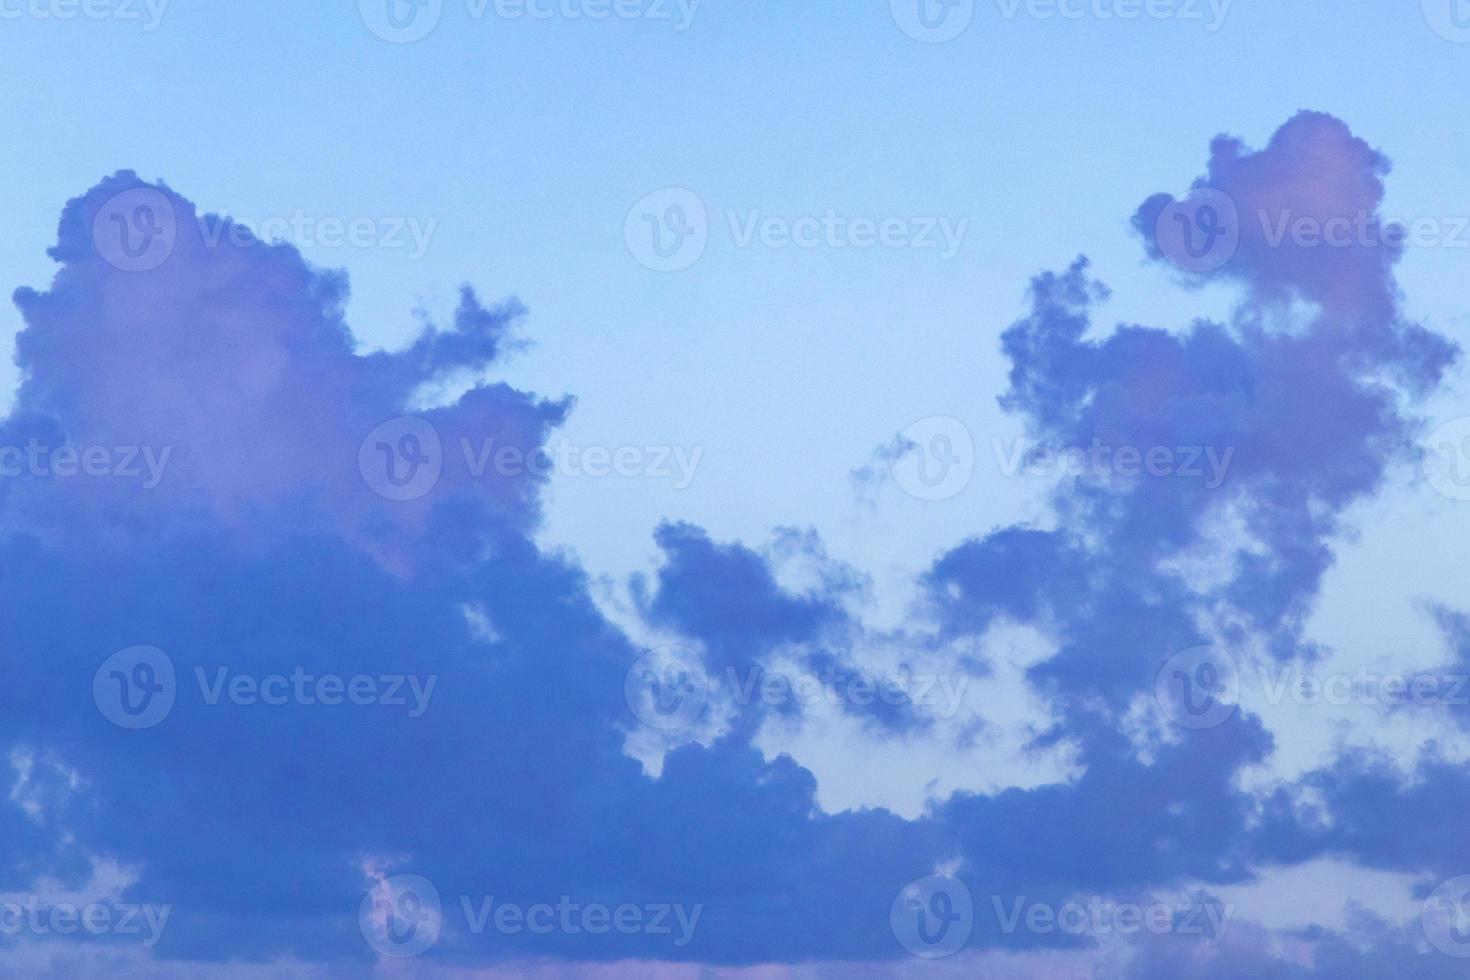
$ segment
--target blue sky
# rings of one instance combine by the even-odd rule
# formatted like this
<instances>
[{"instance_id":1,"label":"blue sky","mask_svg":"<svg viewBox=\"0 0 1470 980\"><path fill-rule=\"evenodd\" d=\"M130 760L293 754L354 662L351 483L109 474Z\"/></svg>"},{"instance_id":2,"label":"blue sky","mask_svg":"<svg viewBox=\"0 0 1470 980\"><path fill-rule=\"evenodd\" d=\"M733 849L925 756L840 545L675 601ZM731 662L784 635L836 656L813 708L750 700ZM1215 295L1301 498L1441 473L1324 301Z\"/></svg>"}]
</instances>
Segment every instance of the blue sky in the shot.
<instances>
[{"instance_id":1,"label":"blue sky","mask_svg":"<svg viewBox=\"0 0 1470 980\"><path fill-rule=\"evenodd\" d=\"M668 975L1457 975L1420 908L1470 864L1452 841L1409 847L1465 798L1463 714L1323 704L1245 684L1228 721L1202 736L1159 731L1151 679L1195 643L1228 649L1243 677L1432 671L1441 683L1470 660L1461 617L1465 503L1424 480L1412 448L1463 414L1470 43L1459 43L1455 7L1274 3L975 2L967 27L939 44L909 36L905 0L840 9L763 2L625 0L613 17L596 0L442 5L424 37L403 44L379 36L387 6L98 1L71 17L63 0L0 1L0 107L10 178L0 186L0 266L20 290L0 332L21 335L0 384L14 408L2 444L142 445L161 480L147 492L43 474L0 488L0 567L31 579L7 603L28 708L2 729L20 840L0 882L0 898L40 893L171 904L178 923L158 949L0 939L0 972L299 969L301 975L496 975L543 957L548 976L600 975L632 961ZM356 913L362 889L402 911L404 875L430 879L457 916L461 896L705 907L689 947L641 934L620 947L561 929L544 941L481 943L471 920L396 967ZM1157 193L1185 200L1195 179L1225 188L1242 207L1430 221L1445 234L1376 266L1381 254L1246 245L1220 273L1182 275L1139 230ZM964 881L984 918L992 897L1031 894L1054 911L1083 895L1145 907L1234 902L1228 942L1112 944L978 929L948 956L888 925L889 898L914 881L913 905ZM671 733L629 709L623 678L885 672L901 667L959 700L892 708L837 700L755 705L709 689L703 713ZM1109 485L1005 473L1003 453L1097 437L1212 444L1233 456L1241 482L1201 496L1173 482ZM270 722L194 679L225 669L258 682L299 669L439 679L386 723L298 695ZM157 272L97 260L116 194L225 217L288 248L233 244L221 218L183 222L180 243ZM108 656L176 671L176 707L136 733L98 717L85 691ZM686 268L659 272L630 240L644 202L695 202L708 218L704 251ZM954 419L971 475L942 499L921 499L902 475L920 420ZM398 500L366 476L376 452L421 447L388 420L428 419L445 471L431 492ZM460 445L571 452L545 479L462 472ZM688 835L661 857L622 856L577 819L594 812L630 829L640 844ZM898 222L894 247L856 247L854 223ZM586 451L631 452L628 474L588 476ZM187 831L182 813L199 805L228 825L221 837ZM841 222L808 248L781 237L806 220ZM288 903L262 899L301 869L311 885ZM1035 827L1036 850L1002 858L1015 827ZM797 885L795 926L779 924L782 887ZM256 822L283 843L225 842ZM1239 165L1210 151L1219 133L1239 139ZM1340 296L1383 289L1390 312ZM331 225L363 228L356 244L334 243Z\"/></svg>"}]
</instances>

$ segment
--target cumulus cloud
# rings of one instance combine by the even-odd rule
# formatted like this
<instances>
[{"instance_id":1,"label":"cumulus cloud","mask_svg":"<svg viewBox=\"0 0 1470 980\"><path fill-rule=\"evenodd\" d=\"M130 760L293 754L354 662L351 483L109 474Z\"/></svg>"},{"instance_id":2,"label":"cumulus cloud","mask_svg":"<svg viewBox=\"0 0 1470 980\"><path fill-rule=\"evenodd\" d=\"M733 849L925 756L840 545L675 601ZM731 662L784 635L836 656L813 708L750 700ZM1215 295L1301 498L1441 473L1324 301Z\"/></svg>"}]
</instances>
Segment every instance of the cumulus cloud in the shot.
<instances>
[{"instance_id":1,"label":"cumulus cloud","mask_svg":"<svg viewBox=\"0 0 1470 980\"><path fill-rule=\"evenodd\" d=\"M1464 807L1464 770L1426 750L1416 772L1354 750L1292 784L1249 790L1241 777L1271 759L1277 734L1243 707L1190 731L1168 724L1180 693L1156 682L1172 656L1208 644L1236 662L1309 663L1320 654L1303 628L1351 506L1377 492L1418 431L1412 399L1435 388L1457 349L1403 315L1392 270L1400 252L1369 241L1329 250L1270 238L1254 216L1287 212L1321 221L1377 214L1388 161L1333 117L1304 112L1257 151L1222 136L1188 195L1149 197L1133 218L1153 259L1171 259L1154 236L1162 214L1210 191L1227 196L1241 219L1234 256L1186 276L1235 283L1241 300L1230 321L1099 327L1108 292L1083 259L1032 280L1029 311L1000 337L1012 369L1001 403L1047 444L1107 448L1107 461L1052 487L1055 528L1005 527L963 538L928 568L908 623L882 634L862 623L863 574L828 558L814 534L786 529L768 549L717 540L689 523L654 528L660 569L631 585L633 616L688 649L678 680L705 699L680 731L658 734L659 766L648 768L629 746L652 744L635 696L643 651L600 610L582 569L537 547L544 474L484 464L501 449L530 461L573 407L492 380L524 319L515 301L487 305L468 287L449 323L426 322L404 350L362 352L343 317L346 280L306 264L296 250L229 233L170 188L121 172L65 206L53 255L61 267L47 290L19 290L21 391L0 436L27 465L0 486L0 570L11 682L1 688L0 741L11 759L0 892L44 878L76 888L100 866L130 869L116 900L170 905L169 926L145 963L282 962L304 971L374 969L378 905L406 894L395 875L423 876L439 896L433 946L401 970L515 970L543 958L589 976L632 961L674 977L702 963L760 976L769 963L811 963L780 975L905 975L916 970L890 929L890 909L906 883L942 870L975 893L1063 903L1082 893L1114 899L1249 883L1259 867L1348 854L1362 865L1427 876L1453 874L1459 851L1439 829ZM1011 630L1035 639L1022 676L1045 724L1025 732L1025 750L1052 760L1045 782L948 778L920 813L822 808L814 768L770 746L769 727L832 719L794 700L733 699L709 688L712 677L930 672L971 681L995 676L991 640ZM982 914L954 966L1002 963L1016 975L1198 976L1436 975L1401 924L1361 917L1346 934L1269 935L1248 923L1221 944L1178 936L1104 950L1094 937L1018 931ZM920 701L846 698L836 706L844 724L885 746L926 745L953 765L1007 713L981 705L957 726ZM495 930L474 914L494 902L699 908L690 933ZM172 703L160 719L98 710L112 688L165 683ZM1179 560L1208 546L1228 549L1212 576L1181 575ZM1192 478L1186 461L1214 453L1219 481ZM1168 452L1168 472L1127 464ZM854 478L870 490L882 477L870 466Z\"/></svg>"}]
</instances>

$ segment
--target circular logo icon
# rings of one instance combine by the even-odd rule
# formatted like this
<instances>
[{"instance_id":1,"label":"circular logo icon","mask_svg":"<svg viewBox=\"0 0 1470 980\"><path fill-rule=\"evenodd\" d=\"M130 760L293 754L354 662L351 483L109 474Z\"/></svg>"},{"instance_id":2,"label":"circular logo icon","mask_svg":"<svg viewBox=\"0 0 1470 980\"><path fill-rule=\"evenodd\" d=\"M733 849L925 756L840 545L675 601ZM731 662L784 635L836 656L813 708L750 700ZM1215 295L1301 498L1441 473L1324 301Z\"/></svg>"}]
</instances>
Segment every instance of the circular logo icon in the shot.
<instances>
[{"instance_id":1,"label":"circular logo icon","mask_svg":"<svg viewBox=\"0 0 1470 980\"><path fill-rule=\"evenodd\" d=\"M624 695L630 710L646 726L663 731L674 731L686 728L696 722L704 711L709 695L709 680L700 657L696 652L680 646L669 646L651 650L635 661L625 676Z\"/></svg>"},{"instance_id":2,"label":"circular logo icon","mask_svg":"<svg viewBox=\"0 0 1470 980\"><path fill-rule=\"evenodd\" d=\"M1193 190L1185 200L1172 202L1162 210L1155 224L1155 238L1159 251L1178 268L1188 272L1201 273L1213 271L1225 265L1234 255L1239 246L1241 229L1238 212L1233 200L1223 192L1212 188Z\"/></svg>"},{"instance_id":3,"label":"circular logo icon","mask_svg":"<svg viewBox=\"0 0 1470 980\"><path fill-rule=\"evenodd\" d=\"M365 482L375 493L389 500L404 501L418 499L433 489L442 474L443 456L440 438L434 426L425 419L416 417L399 417L383 423L370 432L360 445L358 459L360 471Z\"/></svg>"},{"instance_id":4,"label":"circular logo icon","mask_svg":"<svg viewBox=\"0 0 1470 980\"><path fill-rule=\"evenodd\" d=\"M1425 901L1421 910L1421 921L1427 939L1440 953L1457 958L1470 958L1470 875L1462 875L1442 883Z\"/></svg>"},{"instance_id":5,"label":"circular logo icon","mask_svg":"<svg viewBox=\"0 0 1470 980\"><path fill-rule=\"evenodd\" d=\"M963 423L951 417L933 416L914 422L899 435L905 447L890 461L890 469L895 481L903 491L915 498L926 501L940 501L953 498L967 487L973 475L975 452L972 436Z\"/></svg>"},{"instance_id":6,"label":"circular logo icon","mask_svg":"<svg viewBox=\"0 0 1470 980\"><path fill-rule=\"evenodd\" d=\"M415 957L425 952L439 940L442 924L442 905L438 891L434 884L422 876L402 874L381 880L367 892L359 908L359 924L362 934L370 946L382 955L397 958Z\"/></svg>"},{"instance_id":7,"label":"circular logo icon","mask_svg":"<svg viewBox=\"0 0 1470 980\"><path fill-rule=\"evenodd\" d=\"M140 187L121 192L105 202L95 215L92 227L93 243L100 256L111 265L124 272L146 272L155 269L169 258L177 242L177 220L172 202L165 193L153 187Z\"/></svg>"},{"instance_id":8,"label":"circular logo icon","mask_svg":"<svg viewBox=\"0 0 1470 980\"><path fill-rule=\"evenodd\" d=\"M359 0L360 14L365 25L376 36L391 43L410 43L423 39L436 28L442 13L442 0Z\"/></svg>"},{"instance_id":9,"label":"circular logo icon","mask_svg":"<svg viewBox=\"0 0 1470 980\"><path fill-rule=\"evenodd\" d=\"M952 955L964 947L972 934L974 923L973 899L968 888L962 881L949 875L929 875L904 886L890 906L890 924L893 934L901 946L913 955L925 958L938 958Z\"/></svg>"},{"instance_id":10,"label":"circular logo icon","mask_svg":"<svg viewBox=\"0 0 1470 980\"><path fill-rule=\"evenodd\" d=\"M1216 727L1230 718L1238 708L1240 689L1239 671L1233 657L1216 646L1202 645L1185 650L1171 656L1157 673L1155 683L1155 698L1160 707L1175 725L1191 730L1202 730Z\"/></svg>"},{"instance_id":11,"label":"circular logo icon","mask_svg":"<svg viewBox=\"0 0 1470 980\"><path fill-rule=\"evenodd\" d=\"M1470 0L1422 0L1423 13L1431 29L1442 38L1457 43L1470 43Z\"/></svg>"},{"instance_id":12,"label":"circular logo icon","mask_svg":"<svg viewBox=\"0 0 1470 980\"><path fill-rule=\"evenodd\" d=\"M1421 469L1426 480L1437 493L1450 499L1461 501L1470 500L1470 417L1460 417L1439 426L1425 441L1421 458Z\"/></svg>"},{"instance_id":13,"label":"circular logo icon","mask_svg":"<svg viewBox=\"0 0 1470 980\"><path fill-rule=\"evenodd\" d=\"M965 31L974 17L974 0L889 0L893 18L900 29L909 37L925 43L940 43L952 40Z\"/></svg>"},{"instance_id":14,"label":"circular logo icon","mask_svg":"<svg viewBox=\"0 0 1470 980\"><path fill-rule=\"evenodd\" d=\"M114 724L124 729L139 730L153 727L165 719L173 707L177 691L174 667L169 657L160 649L150 646L135 646L118 651L106 659L95 673L93 683L94 701L102 715Z\"/></svg>"},{"instance_id":15,"label":"circular logo icon","mask_svg":"<svg viewBox=\"0 0 1470 980\"><path fill-rule=\"evenodd\" d=\"M702 199L692 191L684 188L666 188L645 196L630 210L625 221L625 244L630 254L643 266L657 272L676 272L689 268L701 258L707 246L709 235L708 213Z\"/></svg>"}]
</instances>

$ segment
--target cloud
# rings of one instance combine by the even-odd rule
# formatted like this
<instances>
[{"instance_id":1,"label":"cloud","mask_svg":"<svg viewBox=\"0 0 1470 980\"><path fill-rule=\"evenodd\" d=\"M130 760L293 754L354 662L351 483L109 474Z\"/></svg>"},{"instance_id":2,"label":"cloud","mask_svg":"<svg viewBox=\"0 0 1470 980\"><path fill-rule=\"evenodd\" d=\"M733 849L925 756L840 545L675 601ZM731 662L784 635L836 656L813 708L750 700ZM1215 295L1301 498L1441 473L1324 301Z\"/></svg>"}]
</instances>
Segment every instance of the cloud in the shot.
<instances>
[{"instance_id":1,"label":"cloud","mask_svg":"<svg viewBox=\"0 0 1470 980\"><path fill-rule=\"evenodd\" d=\"M824 812L811 768L760 747L765 723L811 721L799 705L712 701L694 729L668 737L656 777L628 749L641 724L627 688L642 651L601 613L580 567L536 546L545 476L479 464L502 448L532 459L573 407L491 381L525 316L515 301L486 305L467 287L449 324L427 322L403 351L361 352L343 316L346 279L306 264L294 249L231 233L168 187L119 172L65 207L53 255L61 266L48 290L19 290L21 391L0 436L23 471L0 484L0 573L10 679L0 690L0 743L11 760L0 888L23 888L43 876L74 888L102 862L131 870L119 901L170 904L170 924L151 955L161 963L280 962L366 972L377 959L357 920L368 887L397 875L422 875L440 896L437 942L405 970L501 968L538 960L593 972L620 962L695 964L844 963L880 976L914 971L890 929L890 907L905 884L942 869L983 895L1124 895L1249 882L1257 866L1349 853L1362 865L1414 873L1451 872L1457 855L1442 827L1463 801L1463 772L1427 753L1414 779L1359 751L1260 796L1240 776L1271 759L1276 734L1239 707L1198 731L1171 726L1159 671L1178 652L1209 643L1240 662L1309 662L1319 653L1303 629L1351 506L1375 494L1418 430L1411 399L1436 387L1457 349L1403 315L1392 271L1399 251L1367 243L1329 251L1270 240L1249 223L1262 209L1328 220L1378 208L1387 162L1336 119L1307 112L1287 122L1262 151L1220 137L1194 189L1217 188L1246 217L1232 261L1190 276L1223 279L1241 292L1229 323L1097 326L1108 292L1083 259L1032 280L1029 311L1000 337L1012 369L1001 402L1039 441L1108 453L1050 491L1056 525L966 533L921 578L922 596L903 628L878 634L861 622L862 574L828 558L813 533L785 529L768 549L718 541L689 523L657 527L660 569L631 588L642 626L688 645L707 681L727 673L856 671L921 667L967 678L991 675L982 640L996 629L1026 629L1046 651L1024 673L1049 722L1027 748L1069 759L1056 782L955 792L908 819L876 807ZM1284 958L1252 934L1210 952L1179 939L1099 963L1123 976L1313 975L1302 970L1420 969L1398 927L1362 921L1347 938L1317 933L1309 960ZM477 929L474 909L503 904L700 908L697 928L677 947L667 932ZM923 705L849 702L841 710L893 745L972 739L989 723L984 707L965 730L937 724ZM1068 975L1092 939L1018 933L978 921L966 956L1028 956L1037 976ZM106 697L157 687L171 670L171 706L150 725ZM1176 559L1220 538L1232 526L1219 576L1180 576ZM1175 199L1156 195L1134 217L1152 258L1170 258L1150 232ZM1167 471L1141 467L1156 452L1170 453ZM1217 482L1189 472L1213 458Z\"/></svg>"}]
</instances>

